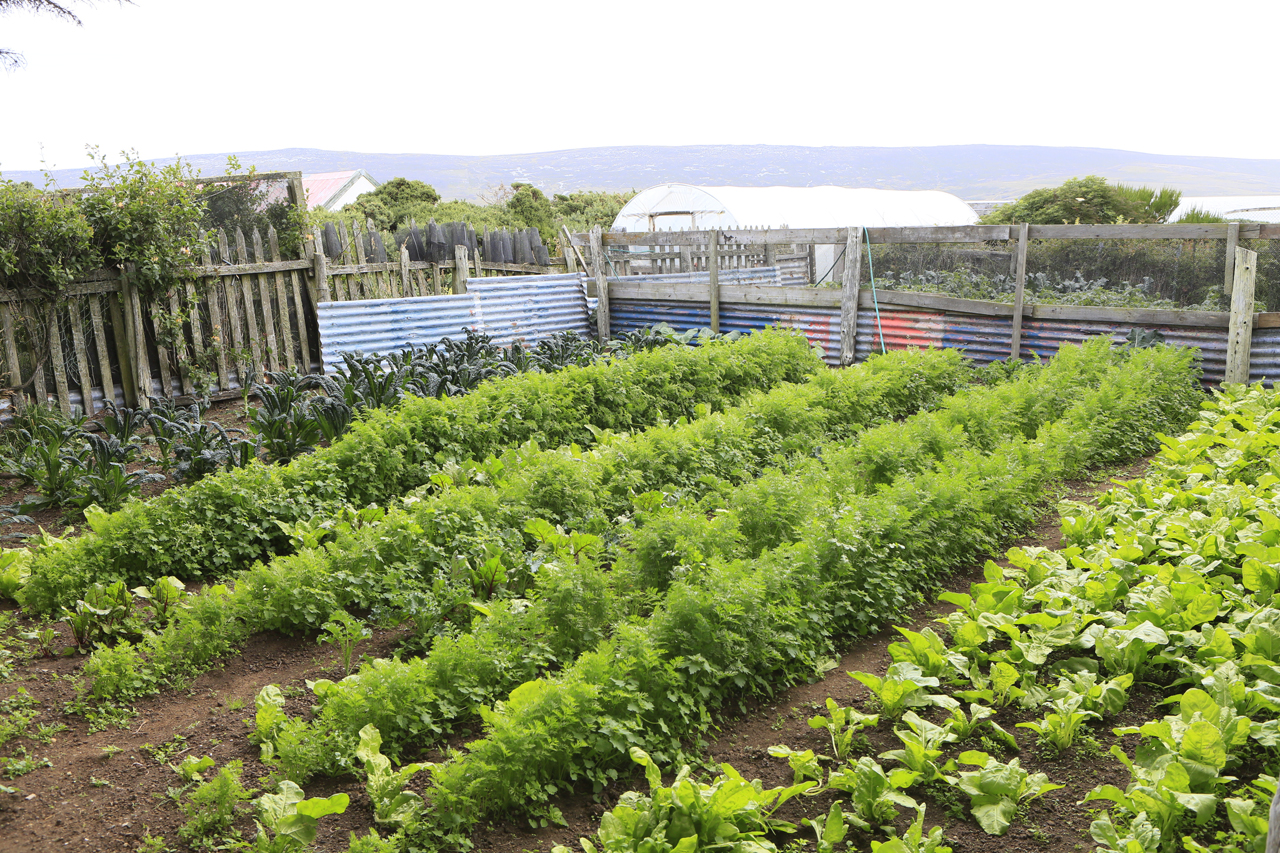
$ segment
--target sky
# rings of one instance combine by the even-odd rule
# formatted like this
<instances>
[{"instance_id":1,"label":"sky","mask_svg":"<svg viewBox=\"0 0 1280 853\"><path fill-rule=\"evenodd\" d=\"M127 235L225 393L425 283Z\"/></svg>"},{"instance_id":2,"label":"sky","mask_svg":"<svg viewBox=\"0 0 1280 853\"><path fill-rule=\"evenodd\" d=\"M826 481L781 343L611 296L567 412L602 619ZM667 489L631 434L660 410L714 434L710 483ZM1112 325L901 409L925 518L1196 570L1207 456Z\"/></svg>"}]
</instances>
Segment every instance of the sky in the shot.
<instances>
[{"instance_id":1,"label":"sky","mask_svg":"<svg viewBox=\"0 0 1280 853\"><path fill-rule=\"evenodd\" d=\"M477 0L466 2L287 0L136 0L132 5L68 0L83 25L17 8L0 13L0 46L24 53L25 66L0 73L0 174L7 170L87 167L87 143L112 156L129 149L146 158L297 147L381 153L503 154L615 145L767 144L826 146L925 146L965 144L1080 146L1169 154L1275 159L1280 156L1280 136L1268 94L1275 63L1265 42L1280 23L1280 3L1243 1L1219 8L1175 0L1087 2L788 2L767 4L654 0L644 3Z\"/></svg>"}]
</instances>

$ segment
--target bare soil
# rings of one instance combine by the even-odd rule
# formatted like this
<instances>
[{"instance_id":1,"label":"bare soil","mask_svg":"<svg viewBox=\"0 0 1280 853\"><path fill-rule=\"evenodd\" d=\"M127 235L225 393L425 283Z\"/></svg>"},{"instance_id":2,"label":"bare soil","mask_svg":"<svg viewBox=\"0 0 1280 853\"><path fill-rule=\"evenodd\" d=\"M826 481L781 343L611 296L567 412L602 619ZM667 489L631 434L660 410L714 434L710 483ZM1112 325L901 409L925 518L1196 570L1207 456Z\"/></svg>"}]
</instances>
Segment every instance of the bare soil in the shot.
<instances>
[{"instance_id":1,"label":"bare soil","mask_svg":"<svg viewBox=\"0 0 1280 853\"><path fill-rule=\"evenodd\" d=\"M134 853L147 833L163 837L173 850L189 850L177 830L186 819L168 792L182 783L170 765L187 756L212 756L219 766L234 759L244 762L243 784L256 788L268 772L246 735L254 713L254 695L267 684L279 684L289 698L289 714L308 712L307 680L343 677L337 650L317 644L314 636L257 635L236 655L192 684L134 704L131 715L94 732L85 716L63 710L76 699L83 657L72 655L22 660L32 647L16 635L34 627L24 616L10 610L0 614L9 624L2 639L19 657L0 685L0 701L27 690L41 712L29 727L65 725L48 744L19 736L0 747L0 757L25 748L32 757L52 763L3 783L20 789L15 795L0 795L0 853L65 850ZM1086 811L1076 804L1091 787L1104 781L1124 785L1123 769L1105 753L1115 739L1110 728L1151 717L1158 696L1137 693L1122 718L1091 727L1102 755L1076 750L1062 758L1038 755L1032 733L1012 726L1032 716L1004 709L997 722L1018 736L1023 765L1068 786L1035 802L1002 839L987 836L955 807L928 797L928 825L941 824L957 853L995 849L1051 853L1092 849ZM774 744L830 751L826 734L806 725L830 696L843 705L865 706L868 691L846 674L850 669L883 673L890 662L886 647L897 635L889 629L851 645L824 680L794 687L740 715L723 717L703 752L709 762L729 762L747 778L762 778L767 788L791 783L787 762L767 755ZM577 839L595 832L600 815L626 790L644 787L637 773L595 797L587 794L558 801L569 826L534 829L522 818L482 827L474 834L475 848L486 853L545 851L560 843L579 850ZM359 780L347 776L315 780L306 787L308 797L346 792L352 800L346 814L321 819L316 850L345 851L352 830L363 836L373 824L372 808ZM1142 474L1145 461L1116 474L1068 484L1064 496L1085 501L1106 488L1112 475L1127 480ZM1059 518L1050 512L1032 533L1015 544L1054 547L1060 542ZM797 798L777 816L795 822L827 812L830 800ZM379 631L357 648L357 656L388 656L402 636L399 631ZM951 578L946 588L962 591L983 575L980 564ZM884 726L870 734L871 755L893 747L891 732ZM949 608L929 604L911 615L917 629ZM255 831L247 809L235 825L247 840ZM65 625L59 625L61 647L71 645ZM869 849L865 838L853 838L853 849ZM410 786L422 789L425 773Z\"/></svg>"}]
</instances>

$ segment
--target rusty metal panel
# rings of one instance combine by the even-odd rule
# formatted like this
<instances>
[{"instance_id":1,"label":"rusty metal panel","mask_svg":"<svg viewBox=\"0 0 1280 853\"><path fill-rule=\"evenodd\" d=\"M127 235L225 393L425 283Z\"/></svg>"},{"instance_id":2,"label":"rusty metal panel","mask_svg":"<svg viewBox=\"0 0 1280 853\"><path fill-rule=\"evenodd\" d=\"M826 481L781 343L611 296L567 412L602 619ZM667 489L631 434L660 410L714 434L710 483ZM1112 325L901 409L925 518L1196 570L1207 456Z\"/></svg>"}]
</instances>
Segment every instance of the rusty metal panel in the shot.
<instances>
[{"instance_id":1,"label":"rusty metal panel","mask_svg":"<svg viewBox=\"0 0 1280 853\"><path fill-rule=\"evenodd\" d=\"M558 332L571 331L591 335L583 275L577 274L546 276L523 276L471 281L466 295L455 295L320 303L317 308L323 362L327 373L341 363L340 352L387 353L437 342L446 337L457 337L465 327L491 335L498 344L506 345L517 339L532 343Z\"/></svg>"},{"instance_id":2,"label":"rusty metal panel","mask_svg":"<svg viewBox=\"0 0 1280 853\"><path fill-rule=\"evenodd\" d=\"M884 350L899 350L914 347L919 348L942 347L946 326L946 316L942 312L880 304L878 318L875 308L861 308L857 317L857 336L855 346L855 359L861 361Z\"/></svg>"}]
</instances>

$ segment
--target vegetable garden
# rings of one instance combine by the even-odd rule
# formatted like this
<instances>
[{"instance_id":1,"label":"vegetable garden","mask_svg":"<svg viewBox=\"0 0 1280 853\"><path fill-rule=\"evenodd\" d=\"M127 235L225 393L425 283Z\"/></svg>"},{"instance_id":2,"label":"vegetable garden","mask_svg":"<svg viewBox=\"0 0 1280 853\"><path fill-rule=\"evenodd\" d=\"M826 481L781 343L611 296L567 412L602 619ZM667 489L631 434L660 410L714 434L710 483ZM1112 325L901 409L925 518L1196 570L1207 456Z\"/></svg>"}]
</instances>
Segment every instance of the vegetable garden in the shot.
<instances>
[{"instance_id":1,"label":"vegetable garden","mask_svg":"<svg viewBox=\"0 0 1280 853\"><path fill-rule=\"evenodd\" d=\"M707 738L798 684L818 688L842 650L913 613L948 581L1032 526L1062 481L1140 458L1188 427L1203 402L1191 351L1090 341L1041 364L973 367L952 350L894 352L839 371L827 370L802 337L773 331L691 347L634 345L627 353L492 377L455 396L413 396L362 410L328 447L271 465L255 459L110 513L89 511L85 534L5 553L4 586L24 607L9 619L7 667L32 678L30 692L10 684L6 768L40 762L42 727L68 726L78 743L141 737L138 722L228 681L225 674L273 647L293 668L242 671L227 707L137 756L137 772L165 801L126 807L148 826L98 849L427 850L486 849L490 824L553 827L582 800L602 805L585 850L942 850L959 824L1000 836L1059 791L1036 761L1092 744L1092 760L1115 763L1131 782L1100 787L1081 808L1098 808L1091 839L1117 852L1256 843L1280 699L1268 651L1280 521L1267 508L1279 479L1267 462L1275 395L1239 387L1208 405L1191 433L1166 442L1150 475L1064 517L1067 550L1019 549L968 592L941 595L955 612L900 633L888 669L851 673L870 692L857 702L830 701L808 724L829 749L771 746L788 783L772 789L705 761ZM0 833L19 838L18 823L65 790L56 765L14 777ZM1170 701L1177 714L1117 728L1115 756L1099 746L1131 695ZM41 660L72 633L82 654ZM300 662L319 638L326 663Z\"/></svg>"}]
</instances>

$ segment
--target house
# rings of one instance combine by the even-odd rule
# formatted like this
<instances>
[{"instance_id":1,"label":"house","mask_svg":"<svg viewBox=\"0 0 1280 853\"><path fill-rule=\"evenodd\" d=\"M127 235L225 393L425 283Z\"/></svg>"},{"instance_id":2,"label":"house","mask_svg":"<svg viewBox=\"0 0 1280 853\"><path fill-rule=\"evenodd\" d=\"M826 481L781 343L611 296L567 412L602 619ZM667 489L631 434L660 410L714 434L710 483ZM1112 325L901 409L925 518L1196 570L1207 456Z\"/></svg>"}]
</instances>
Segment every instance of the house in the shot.
<instances>
[{"instance_id":1,"label":"house","mask_svg":"<svg viewBox=\"0 0 1280 853\"><path fill-rule=\"evenodd\" d=\"M321 208L330 211L335 211L354 201L362 194L374 191L381 185L362 169L310 174L303 174L302 181L310 209Z\"/></svg>"}]
</instances>

